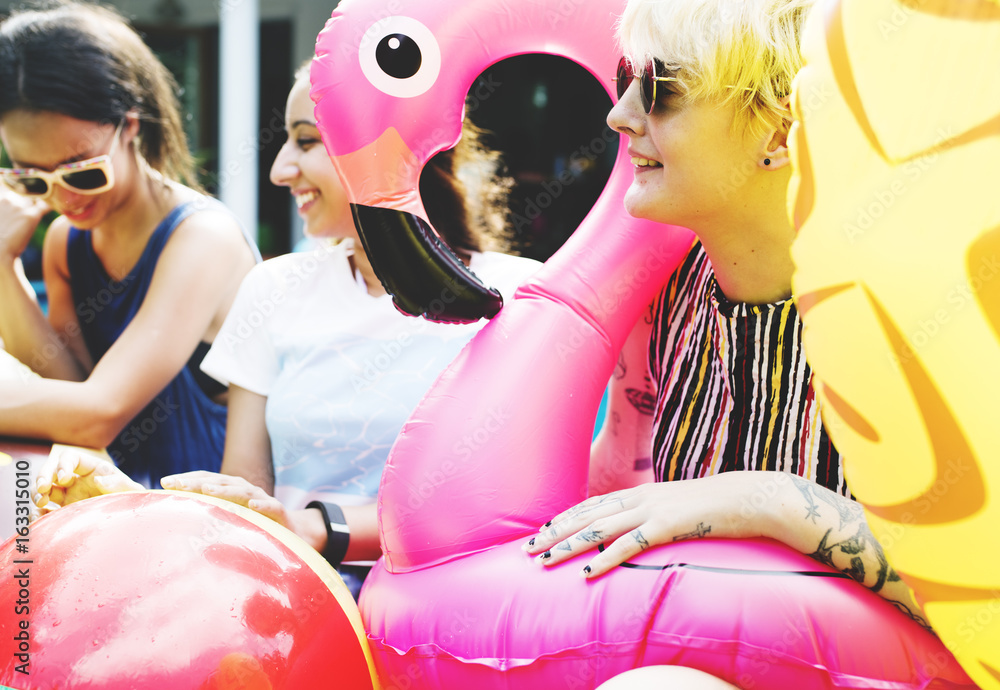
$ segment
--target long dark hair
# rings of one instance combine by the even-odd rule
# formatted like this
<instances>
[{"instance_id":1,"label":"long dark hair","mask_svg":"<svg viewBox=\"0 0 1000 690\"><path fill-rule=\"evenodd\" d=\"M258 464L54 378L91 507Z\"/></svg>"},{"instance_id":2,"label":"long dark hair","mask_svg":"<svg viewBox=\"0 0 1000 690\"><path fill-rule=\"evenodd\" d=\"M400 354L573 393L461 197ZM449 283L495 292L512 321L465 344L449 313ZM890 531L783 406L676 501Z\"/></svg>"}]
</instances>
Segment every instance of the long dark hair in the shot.
<instances>
[{"instance_id":1,"label":"long dark hair","mask_svg":"<svg viewBox=\"0 0 1000 690\"><path fill-rule=\"evenodd\" d=\"M177 84L169 72L122 16L112 9L91 3L64 0L46 3L45 8L16 11L0 24L0 119L12 110L58 113L81 120L111 124L119 124L130 111L138 114L140 126L137 144L139 152L150 166L168 178L199 188L182 123L177 98Z\"/></svg>"}]
</instances>

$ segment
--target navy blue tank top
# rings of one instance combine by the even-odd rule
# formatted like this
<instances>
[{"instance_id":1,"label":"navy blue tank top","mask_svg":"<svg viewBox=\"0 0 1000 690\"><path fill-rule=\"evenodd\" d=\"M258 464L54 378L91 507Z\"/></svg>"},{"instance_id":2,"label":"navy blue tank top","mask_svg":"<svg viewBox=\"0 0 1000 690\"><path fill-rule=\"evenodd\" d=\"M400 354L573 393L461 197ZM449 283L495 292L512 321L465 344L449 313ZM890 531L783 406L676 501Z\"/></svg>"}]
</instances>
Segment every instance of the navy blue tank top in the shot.
<instances>
[{"instance_id":1,"label":"navy blue tank top","mask_svg":"<svg viewBox=\"0 0 1000 690\"><path fill-rule=\"evenodd\" d=\"M180 373L131 421L108 447L108 452L120 468L135 480L150 488L159 488L159 479L166 475L194 470L218 471L221 465L226 427L226 407L215 403L210 396L225 389L213 387L214 382L200 371L199 365L208 348L208 343L201 343ZM72 294L83 338L94 363L98 362L130 323L144 300L161 252L177 226L190 215L207 206L227 210L219 201L206 198L177 205L153 232L139 260L126 277L119 282L109 277L93 249L91 233L73 228L69 231L67 254ZM253 240L246 237L258 263L260 256Z\"/></svg>"}]
</instances>

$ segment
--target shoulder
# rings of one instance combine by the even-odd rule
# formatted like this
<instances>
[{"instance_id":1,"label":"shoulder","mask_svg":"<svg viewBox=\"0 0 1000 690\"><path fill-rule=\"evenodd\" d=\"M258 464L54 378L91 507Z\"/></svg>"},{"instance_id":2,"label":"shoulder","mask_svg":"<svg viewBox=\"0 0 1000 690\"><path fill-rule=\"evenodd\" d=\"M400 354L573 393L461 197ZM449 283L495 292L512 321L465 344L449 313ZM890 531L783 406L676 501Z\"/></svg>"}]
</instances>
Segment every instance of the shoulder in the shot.
<instances>
[{"instance_id":1,"label":"shoulder","mask_svg":"<svg viewBox=\"0 0 1000 690\"><path fill-rule=\"evenodd\" d=\"M303 289L317 289L320 284L326 286L344 271L350 271L344 247L332 246L314 249L310 251L289 253L273 257L254 266L244 280L245 285L256 290L267 289L276 289L286 292Z\"/></svg>"},{"instance_id":2,"label":"shoulder","mask_svg":"<svg viewBox=\"0 0 1000 690\"><path fill-rule=\"evenodd\" d=\"M688 343L689 339L683 335L691 329L705 324L712 313L712 290L714 274L706 253L700 242L696 241L677 269L670 276L654 302L652 320L651 352L658 352L661 356L675 347L677 343ZM658 356L654 355L652 359L655 368Z\"/></svg>"},{"instance_id":3,"label":"shoulder","mask_svg":"<svg viewBox=\"0 0 1000 690\"><path fill-rule=\"evenodd\" d=\"M249 239L235 214L218 201L201 195L187 198L187 207L188 215L178 223L174 236L185 241L198 242L204 248L228 248L233 250L250 251Z\"/></svg>"},{"instance_id":4,"label":"shoulder","mask_svg":"<svg viewBox=\"0 0 1000 690\"><path fill-rule=\"evenodd\" d=\"M46 232L44 241L46 250L50 247L66 246L68 242L69 232L71 227L69 221L64 216L60 216L51 222Z\"/></svg>"},{"instance_id":5,"label":"shoulder","mask_svg":"<svg viewBox=\"0 0 1000 690\"><path fill-rule=\"evenodd\" d=\"M46 266L54 268L62 277L67 277L69 273L67 251L69 239L70 223L65 217L59 215L50 225L46 232L43 242L43 260Z\"/></svg>"},{"instance_id":6,"label":"shoulder","mask_svg":"<svg viewBox=\"0 0 1000 690\"><path fill-rule=\"evenodd\" d=\"M541 267L542 263L533 259L489 251L480 253L473 253L469 269L486 284L497 288L505 298L512 297L514 290L525 280L531 276Z\"/></svg>"},{"instance_id":7,"label":"shoulder","mask_svg":"<svg viewBox=\"0 0 1000 690\"><path fill-rule=\"evenodd\" d=\"M218 295L222 301L217 304L217 315L221 317L235 296L242 280L260 259L252 239L245 235L236 217L218 202L210 199L178 195L172 208L159 219L156 233L165 233L165 224L172 227L167 235L160 234L156 242L163 242L162 249L155 260L155 268L150 293L162 294L166 300L174 300L180 292L200 291L204 294Z\"/></svg>"},{"instance_id":8,"label":"shoulder","mask_svg":"<svg viewBox=\"0 0 1000 690\"><path fill-rule=\"evenodd\" d=\"M288 253L269 259L254 269L258 273L269 273L275 280L286 281L294 277L299 278L297 282L308 281L313 282L340 270L349 270L349 265L345 248L339 244L314 248L308 251Z\"/></svg>"},{"instance_id":9,"label":"shoulder","mask_svg":"<svg viewBox=\"0 0 1000 690\"><path fill-rule=\"evenodd\" d=\"M679 304L685 304L693 297L705 294L714 277L714 273L705 251L700 241L695 241L680 265L673 272L665 283L658 302L662 309L667 311Z\"/></svg>"},{"instance_id":10,"label":"shoulder","mask_svg":"<svg viewBox=\"0 0 1000 690\"><path fill-rule=\"evenodd\" d=\"M691 247L684 259L672 275L671 279L682 283L699 282L706 282L714 273L706 252L701 242L696 240Z\"/></svg>"}]
</instances>

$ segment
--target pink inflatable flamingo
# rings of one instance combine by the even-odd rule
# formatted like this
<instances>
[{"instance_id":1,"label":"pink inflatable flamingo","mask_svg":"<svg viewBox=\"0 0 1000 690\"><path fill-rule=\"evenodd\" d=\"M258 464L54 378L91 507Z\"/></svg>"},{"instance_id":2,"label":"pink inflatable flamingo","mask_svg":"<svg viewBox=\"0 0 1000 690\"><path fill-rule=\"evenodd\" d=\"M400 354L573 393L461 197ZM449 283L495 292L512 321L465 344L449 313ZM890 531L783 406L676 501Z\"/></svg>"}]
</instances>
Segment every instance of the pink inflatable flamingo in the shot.
<instances>
[{"instance_id":1,"label":"pink inflatable flamingo","mask_svg":"<svg viewBox=\"0 0 1000 690\"><path fill-rule=\"evenodd\" d=\"M592 688L626 669L653 664L683 664L753 688L945 688L974 687L938 640L846 577L774 542L701 540L658 547L595 582L581 579L578 559L544 570L519 548L541 523L586 496L590 435L598 405L625 336L691 242L690 232L627 217L620 202L632 176L624 146L602 197L571 239L505 306L442 250L426 220L417 191L419 171L432 154L455 144L460 134L465 92L484 68L511 55L536 52L568 56L609 86L617 61L611 30L622 0L486 0L461 4L413 0L388 17L383 2L344 0L319 37L311 78L320 128L354 206L356 220L377 269L402 310L447 321L497 315L445 371L406 424L386 466L378 503L383 557L362 590L361 610L381 679L386 687L467 688Z\"/></svg>"}]
</instances>

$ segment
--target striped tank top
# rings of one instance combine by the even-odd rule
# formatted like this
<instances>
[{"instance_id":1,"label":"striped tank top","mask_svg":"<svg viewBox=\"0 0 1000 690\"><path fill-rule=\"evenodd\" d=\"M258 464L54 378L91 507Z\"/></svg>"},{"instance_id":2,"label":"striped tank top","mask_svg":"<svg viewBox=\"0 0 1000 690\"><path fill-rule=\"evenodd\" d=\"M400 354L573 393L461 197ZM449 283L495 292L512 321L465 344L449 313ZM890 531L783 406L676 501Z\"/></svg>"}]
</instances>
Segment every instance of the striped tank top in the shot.
<instances>
[{"instance_id":1,"label":"striped tank top","mask_svg":"<svg viewBox=\"0 0 1000 690\"><path fill-rule=\"evenodd\" d=\"M654 426L653 461L658 482L702 477L735 470L777 470L800 475L843 495L848 495L839 454L824 429L811 371L802 348L800 318L792 299L762 306L729 302L719 289L708 256L697 242L657 299L650 349L650 366L653 380L658 382Z\"/></svg>"}]
</instances>

